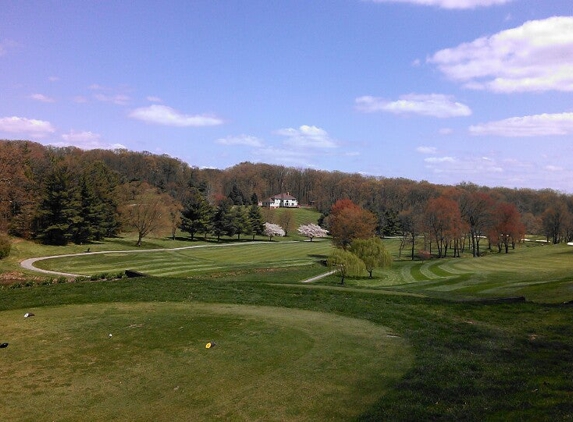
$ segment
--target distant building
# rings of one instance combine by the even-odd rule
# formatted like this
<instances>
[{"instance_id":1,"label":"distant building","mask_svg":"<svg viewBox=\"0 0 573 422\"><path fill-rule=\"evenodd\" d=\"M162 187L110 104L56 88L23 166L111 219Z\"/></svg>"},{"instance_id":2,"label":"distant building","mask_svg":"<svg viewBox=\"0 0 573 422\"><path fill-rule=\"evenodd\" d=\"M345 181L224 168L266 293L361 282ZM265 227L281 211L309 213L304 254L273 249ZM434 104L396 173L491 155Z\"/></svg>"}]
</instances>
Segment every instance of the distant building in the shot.
<instances>
[{"instance_id":1,"label":"distant building","mask_svg":"<svg viewBox=\"0 0 573 422\"><path fill-rule=\"evenodd\" d=\"M269 208L295 208L299 206L296 198L292 196L288 193L283 193L272 196L262 201L261 206Z\"/></svg>"}]
</instances>

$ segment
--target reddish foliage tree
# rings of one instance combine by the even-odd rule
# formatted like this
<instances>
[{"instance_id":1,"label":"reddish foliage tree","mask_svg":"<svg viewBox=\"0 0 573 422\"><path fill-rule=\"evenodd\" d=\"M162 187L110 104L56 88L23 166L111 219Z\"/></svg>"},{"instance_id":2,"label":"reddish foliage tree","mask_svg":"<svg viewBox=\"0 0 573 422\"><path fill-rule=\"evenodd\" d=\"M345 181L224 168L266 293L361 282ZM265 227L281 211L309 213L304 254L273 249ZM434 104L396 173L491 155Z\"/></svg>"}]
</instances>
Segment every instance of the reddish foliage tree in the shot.
<instances>
[{"instance_id":1,"label":"reddish foliage tree","mask_svg":"<svg viewBox=\"0 0 573 422\"><path fill-rule=\"evenodd\" d=\"M336 245L345 249L349 246L354 239L365 239L374 236L377 222L375 215L355 204L351 201L347 199L337 201L332 207L329 219L329 224L330 232Z\"/></svg>"},{"instance_id":2,"label":"reddish foliage tree","mask_svg":"<svg viewBox=\"0 0 573 422\"><path fill-rule=\"evenodd\" d=\"M454 243L457 247L457 240L461 234L461 216L457 202L450 198L443 196L430 199L427 204L425 211L425 223L432 239L435 241L438 249L438 257L442 257L447 255L448 244ZM458 252L455 249L454 253Z\"/></svg>"},{"instance_id":3,"label":"reddish foliage tree","mask_svg":"<svg viewBox=\"0 0 573 422\"><path fill-rule=\"evenodd\" d=\"M521 220L521 215L514 204L506 203L499 203L496 207L494 213L495 224L492 227L490 241L498 244L499 253L503 244L506 253L508 253L510 243L513 246L522 239L525 233L525 227Z\"/></svg>"}]
</instances>

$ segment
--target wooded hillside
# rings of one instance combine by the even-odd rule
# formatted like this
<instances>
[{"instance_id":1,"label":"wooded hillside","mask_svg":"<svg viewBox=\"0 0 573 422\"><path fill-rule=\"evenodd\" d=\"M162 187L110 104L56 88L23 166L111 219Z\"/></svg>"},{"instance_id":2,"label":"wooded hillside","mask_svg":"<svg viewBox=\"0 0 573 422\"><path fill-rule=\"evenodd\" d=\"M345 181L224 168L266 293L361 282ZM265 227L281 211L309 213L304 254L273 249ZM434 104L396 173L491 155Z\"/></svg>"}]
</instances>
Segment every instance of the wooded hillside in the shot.
<instances>
[{"instance_id":1,"label":"wooded hillside","mask_svg":"<svg viewBox=\"0 0 573 422\"><path fill-rule=\"evenodd\" d=\"M428 230L428 222L418 228L420 221L431 215L437 218L454 205L463 214L470 230L480 224L478 209L486 207L490 216L495 205L497 214L502 213L500 205L513 205L526 232L545 236L553 242L573 241L573 196L549 189L539 190L482 187L468 182L454 186L446 186L397 178L372 177L360 175L245 162L224 170L196 168L169 156L123 150L82 150L72 147L58 148L27 141L0 141L0 230L15 236L38 239L48 243L84 242L117 234L126 222L120 216L122 209L131 211L152 195L171 210L171 225L181 225L179 214L200 198L215 208L225 199L232 205L250 205L277 193L288 192L303 206L312 206L326 216L337 199L348 199L377 216L379 234L402 234L406 231Z\"/></svg>"}]
</instances>

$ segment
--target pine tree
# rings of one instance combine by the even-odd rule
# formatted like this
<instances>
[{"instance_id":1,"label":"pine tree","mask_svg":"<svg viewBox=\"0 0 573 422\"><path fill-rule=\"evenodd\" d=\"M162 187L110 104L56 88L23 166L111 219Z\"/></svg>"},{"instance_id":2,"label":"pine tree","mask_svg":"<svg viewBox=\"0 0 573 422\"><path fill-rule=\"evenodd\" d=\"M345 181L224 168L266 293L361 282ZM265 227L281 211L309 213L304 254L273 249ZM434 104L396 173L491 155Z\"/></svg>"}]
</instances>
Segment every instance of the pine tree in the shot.
<instances>
[{"instance_id":1,"label":"pine tree","mask_svg":"<svg viewBox=\"0 0 573 422\"><path fill-rule=\"evenodd\" d=\"M231 207L232 204L230 200L222 200L216 211L213 218L213 225L212 230L218 241L220 241L220 237L223 235L232 236L235 234L234 217Z\"/></svg>"},{"instance_id":2,"label":"pine tree","mask_svg":"<svg viewBox=\"0 0 573 422\"><path fill-rule=\"evenodd\" d=\"M262 235L264 231L264 220L259 206L254 202L250 207L248 213L249 227L250 225L249 232L253 235L253 241L256 235Z\"/></svg>"},{"instance_id":3,"label":"pine tree","mask_svg":"<svg viewBox=\"0 0 573 422\"><path fill-rule=\"evenodd\" d=\"M43 194L37 214L36 223L36 236L40 238L45 244L60 245L66 245L69 241L73 239L82 221L82 217L80 213L81 205L79 190L77 185L74 181L74 177L66 166L56 164L52 171L47 175L43 189Z\"/></svg>"},{"instance_id":4,"label":"pine tree","mask_svg":"<svg viewBox=\"0 0 573 422\"><path fill-rule=\"evenodd\" d=\"M197 233L206 233L210 231L213 212L211 205L207 201L202 193L197 188L191 187L187 200L184 202L181 223L181 230L189 233L192 241Z\"/></svg>"}]
</instances>

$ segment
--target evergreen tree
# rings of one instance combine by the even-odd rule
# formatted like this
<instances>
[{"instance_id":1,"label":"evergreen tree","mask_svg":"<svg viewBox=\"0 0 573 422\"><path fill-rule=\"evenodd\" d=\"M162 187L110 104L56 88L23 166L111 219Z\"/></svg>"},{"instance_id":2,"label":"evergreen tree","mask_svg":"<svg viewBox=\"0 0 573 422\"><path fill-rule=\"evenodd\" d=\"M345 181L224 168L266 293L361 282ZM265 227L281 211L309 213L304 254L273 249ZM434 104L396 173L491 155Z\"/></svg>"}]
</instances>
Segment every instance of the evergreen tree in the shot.
<instances>
[{"instance_id":1,"label":"evergreen tree","mask_svg":"<svg viewBox=\"0 0 573 422\"><path fill-rule=\"evenodd\" d=\"M232 202L233 205L247 205L247 200L242 191L238 188L236 184L233 184L231 191L228 196L228 197Z\"/></svg>"},{"instance_id":2,"label":"evergreen tree","mask_svg":"<svg viewBox=\"0 0 573 422\"><path fill-rule=\"evenodd\" d=\"M101 240L105 237L111 236L116 234L119 227L119 220L117 210L116 188L117 186L117 176L111 172L107 166L101 161L96 161L88 166L83 172L80 179L81 214L83 218L78 227L75 237L74 242L80 243L92 240Z\"/></svg>"},{"instance_id":3,"label":"evergreen tree","mask_svg":"<svg viewBox=\"0 0 573 422\"><path fill-rule=\"evenodd\" d=\"M211 225L211 221L213 213L213 209L199 189L192 187L183 207L181 222L181 230L189 233L192 241L197 233L206 233L210 231Z\"/></svg>"},{"instance_id":4,"label":"evergreen tree","mask_svg":"<svg viewBox=\"0 0 573 422\"><path fill-rule=\"evenodd\" d=\"M66 245L69 241L73 239L83 219L80 213L81 207L81 202L78 187L74 182L74 178L67 167L62 165L56 164L52 171L46 177L43 189L43 193L37 214L36 223L36 236L41 239L43 243L55 245Z\"/></svg>"},{"instance_id":5,"label":"evergreen tree","mask_svg":"<svg viewBox=\"0 0 573 422\"><path fill-rule=\"evenodd\" d=\"M257 194L254 192L251 196L250 200L250 204L258 206L259 201L258 198Z\"/></svg>"},{"instance_id":6,"label":"evergreen tree","mask_svg":"<svg viewBox=\"0 0 573 422\"><path fill-rule=\"evenodd\" d=\"M232 206L231 200L222 200L214 215L212 223L213 224L212 229L213 234L216 236L219 242L222 235L233 236L235 233L234 217L231 206Z\"/></svg>"},{"instance_id":7,"label":"evergreen tree","mask_svg":"<svg viewBox=\"0 0 573 422\"><path fill-rule=\"evenodd\" d=\"M248 230L250 234L252 234L254 241L255 235L262 235L264 231L264 221L260 207L256 204L259 202L254 202L250 207L248 212L249 228Z\"/></svg>"},{"instance_id":8,"label":"evergreen tree","mask_svg":"<svg viewBox=\"0 0 573 422\"><path fill-rule=\"evenodd\" d=\"M241 234L251 234L252 232L250 224L249 216L246 208L244 207L235 206L232 210L231 214L232 216L232 224L234 227L234 232L238 235L237 239L240 240Z\"/></svg>"}]
</instances>

